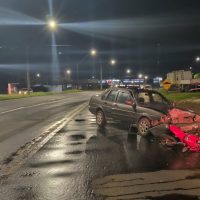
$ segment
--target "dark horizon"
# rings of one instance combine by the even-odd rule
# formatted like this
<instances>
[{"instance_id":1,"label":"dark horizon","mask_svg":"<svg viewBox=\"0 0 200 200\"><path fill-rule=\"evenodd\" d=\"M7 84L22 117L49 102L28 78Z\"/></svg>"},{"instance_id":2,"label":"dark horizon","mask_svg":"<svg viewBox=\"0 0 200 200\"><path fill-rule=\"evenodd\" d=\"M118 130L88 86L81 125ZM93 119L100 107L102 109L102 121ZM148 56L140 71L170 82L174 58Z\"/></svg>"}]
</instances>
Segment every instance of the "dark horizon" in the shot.
<instances>
[{"instance_id":1,"label":"dark horizon","mask_svg":"<svg viewBox=\"0 0 200 200\"><path fill-rule=\"evenodd\" d=\"M76 66L80 63L79 79L92 77L92 75L99 76L99 67L102 62L104 77L109 77L114 69L116 78L125 74L127 68L131 69L134 75L141 73L151 76L165 76L167 72L181 69L188 70L192 65L194 72L199 72L200 64L195 63L195 59L200 53L200 13L199 15L200 1L195 1L177 0L168 2L140 0L126 0L122 1L118 0L103 0L99 1L87 0L66 1L62 0L58 1L53 0L52 4L53 15L59 23L58 29L55 34L56 38L57 49L59 66L59 73L63 74L66 69L72 69L72 78L76 78ZM8 82L25 81L27 57L27 46L29 49L29 55L30 69L32 74L40 73L44 76L50 77L52 72L51 67L52 58L51 53L51 34L46 25L46 20L50 14L48 2L52 2L45 0L40 0L40 3L32 0L2 0L0 4L0 25L1 29L0 34L0 84L5 86ZM96 59L90 57L80 62L89 52L92 47L98 50L98 55ZM112 57L117 60L116 66L110 66L109 61Z\"/></svg>"}]
</instances>

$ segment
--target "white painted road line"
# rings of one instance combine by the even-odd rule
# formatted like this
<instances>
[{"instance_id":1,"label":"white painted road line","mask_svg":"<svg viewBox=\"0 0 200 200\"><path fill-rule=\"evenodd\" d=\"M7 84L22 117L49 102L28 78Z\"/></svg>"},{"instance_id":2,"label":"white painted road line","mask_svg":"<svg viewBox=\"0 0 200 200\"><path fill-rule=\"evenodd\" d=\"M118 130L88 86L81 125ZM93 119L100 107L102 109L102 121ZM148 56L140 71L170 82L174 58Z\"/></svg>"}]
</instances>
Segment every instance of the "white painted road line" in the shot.
<instances>
[{"instance_id":1,"label":"white painted road line","mask_svg":"<svg viewBox=\"0 0 200 200\"><path fill-rule=\"evenodd\" d=\"M1 112L1 114L4 114L16 111L26 108L24 107L20 107L18 108L6 111Z\"/></svg>"},{"instance_id":2,"label":"white painted road line","mask_svg":"<svg viewBox=\"0 0 200 200\"><path fill-rule=\"evenodd\" d=\"M61 100L56 100L49 102L42 103L34 105L28 106L24 106L17 108L5 111L2 111L1 114L4 114L13 112L24 109L36 107L43 105L47 105L50 104L55 103L66 100L67 99L59 99Z\"/></svg>"}]
</instances>

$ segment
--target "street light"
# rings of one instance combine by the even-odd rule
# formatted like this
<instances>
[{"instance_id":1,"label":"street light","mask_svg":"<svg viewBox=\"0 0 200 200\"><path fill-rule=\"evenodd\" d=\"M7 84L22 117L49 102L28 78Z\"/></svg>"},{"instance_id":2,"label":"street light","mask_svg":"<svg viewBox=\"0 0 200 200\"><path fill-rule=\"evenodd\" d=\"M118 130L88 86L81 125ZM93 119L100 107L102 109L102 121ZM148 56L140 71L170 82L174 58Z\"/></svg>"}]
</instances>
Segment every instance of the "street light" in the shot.
<instances>
[{"instance_id":1,"label":"street light","mask_svg":"<svg viewBox=\"0 0 200 200\"><path fill-rule=\"evenodd\" d=\"M35 75L39 78L40 78L40 74L38 73Z\"/></svg>"},{"instance_id":2,"label":"street light","mask_svg":"<svg viewBox=\"0 0 200 200\"><path fill-rule=\"evenodd\" d=\"M100 64L100 88L102 91L103 86L102 88L102 77L103 75L102 62L100 58L101 63ZM90 52L91 56L95 57L97 55L97 51L94 49L93 48Z\"/></svg>"},{"instance_id":3,"label":"street light","mask_svg":"<svg viewBox=\"0 0 200 200\"><path fill-rule=\"evenodd\" d=\"M146 81L148 78L148 76L143 77L145 78Z\"/></svg>"},{"instance_id":4,"label":"street light","mask_svg":"<svg viewBox=\"0 0 200 200\"><path fill-rule=\"evenodd\" d=\"M96 56L97 52L95 49L91 49L90 53L92 57L93 56Z\"/></svg>"},{"instance_id":5,"label":"street light","mask_svg":"<svg viewBox=\"0 0 200 200\"><path fill-rule=\"evenodd\" d=\"M196 62L199 62L200 61L200 57L196 57Z\"/></svg>"},{"instance_id":6,"label":"street light","mask_svg":"<svg viewBox=\"0 0 200 200\"><path fill-rule=\"evenodd\" d=\"M128 68L126 71L127 74L130 74L131 72L130 68L129 70Z\"/></svg>"},{"instance_id":7,"label":"street light","mask_svg":"<svg viewBox=\"0 0 200 200\"><path fill-rule=\"evenodd\" d=\"M71 74L71 70L66 70L66 74L69 75Z\"/></svg>"},{"instance_id":8,"label":"street light","mask_svg":"<svg viewBox=\"0 0 200 200\"><path fill-rule=\"evenodd\" d=\"M139 73L138 78L142 78L143 76L144 75L140 74Z\"/></svg>"},{"instance_id":9,"label":"street light","mask_svg":"<svg viewBox=\"0 0 200 200\"><path fill-rule=\"evenodd\" d=\"M53 31L55 31L57 29L58 23L57 24L56 20L52 19L48 21L48 27Z\"/></svg>"},{"instance_id":10,"label":"street light","mask_svg":"<svg viewBox=\"0 0 200 200\"><path fill-rule=\"evenodd\" d=\"M110 60L111 65L115 65L116 64L116 60L115 59L111 59L111 62Z\"/></svg>"}]
</instances>

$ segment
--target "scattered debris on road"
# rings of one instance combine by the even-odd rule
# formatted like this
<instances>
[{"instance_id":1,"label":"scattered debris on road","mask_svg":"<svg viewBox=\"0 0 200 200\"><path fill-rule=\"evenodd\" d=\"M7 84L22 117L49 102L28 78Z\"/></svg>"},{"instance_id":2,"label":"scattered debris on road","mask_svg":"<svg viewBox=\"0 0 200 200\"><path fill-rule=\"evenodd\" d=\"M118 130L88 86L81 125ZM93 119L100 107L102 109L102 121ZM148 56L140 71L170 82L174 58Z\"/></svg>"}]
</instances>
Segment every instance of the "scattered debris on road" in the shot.
<instances>
[{"instance_id":1,"label":"scattered debris on road","mask_svg":"<svg viewBox=\"0 0 200 200\"><path fill-rule=\"evenodd\" d=\"M197 114L192 111L188 111L176 108L170 109L167 115L163 115L160 120L152 121L152 126L154 126L150 129L153 135L157 137L161 137L162 139L161 143L168 146L173 146L178 144L182 144L184 146L183 151L187 151L200 152L200 115Z\"/></svg>"}]
</instances>

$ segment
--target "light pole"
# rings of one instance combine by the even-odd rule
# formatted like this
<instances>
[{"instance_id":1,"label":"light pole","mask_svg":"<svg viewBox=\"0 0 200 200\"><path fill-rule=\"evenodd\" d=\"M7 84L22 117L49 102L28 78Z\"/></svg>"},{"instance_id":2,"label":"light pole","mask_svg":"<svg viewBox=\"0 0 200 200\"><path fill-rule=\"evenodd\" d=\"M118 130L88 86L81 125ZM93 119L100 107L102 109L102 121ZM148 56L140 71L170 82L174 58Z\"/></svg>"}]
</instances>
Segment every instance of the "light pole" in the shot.
<instances>
[{"instance_id":1,"label":"light pole","mask_svg":"<svg viewBox=\"0 0 200 200\"><path fill-rule=\"evenodd\" d=\"M51 65L52 71L52 83L54 84L58 84L60 79L60 72L58 56L57 49L56 41L56 37L55 32L57 31L58 27L58 23L53 17L52 15L51 18L48 20L46 25L48 29L51 33L51 46L52 62L52 67Z\"/></svg>"},{"instance_id":2,"label":"light pole","mask_svg":"<svg viewBox=\"0 0 200 200\"><path fill-rule=\"evenodd\" d=\"M88 55L92 56L92 57L96 56L97 52L95 49L92 49L89 51L90 52L85 55L84 56L81 60L80 58L80 60L76 65L76 76L77 82L78 84L79 76L79 66L85 59Z\"/></svg>"},{"instance_id":3,"label":"light pole","mask_svg":"<svg viewBox=\"0 0 200 200\"><path fill-rule=\"evenodd\" d=\"M103 85L102 84L103 70L102 61L100 57L100 88L102 91ZM93 48L90 52L91 56L96 57L97 53L98 52L94 49Z\"/></svg>"},{"instance_id":4,"label":"light pole","mask_svg":"<svg viewBox=\"0 0 200 200\"><path fill-rule=\"evenodd\" d=\"M110 62L111 66L114 66L116 64L116 60L115 59L111 59ZM112 68L112 75L114 79L114 73Z\"/></svg>"},{"instance_id":5,"label":"light pole","mask_svg":"<svg viewBox=\"0 0 200 200\"><path fill-rule=\"evenodd\" d=\"M27 45L26 50L26 58L27 62L26 67L26 73L27 85L27 89L28 91L27 93L29 96L30 92L30 84L31 86L30 79L30 61L29 52L29 48Z\"/></svg>"}]
</instances>

